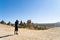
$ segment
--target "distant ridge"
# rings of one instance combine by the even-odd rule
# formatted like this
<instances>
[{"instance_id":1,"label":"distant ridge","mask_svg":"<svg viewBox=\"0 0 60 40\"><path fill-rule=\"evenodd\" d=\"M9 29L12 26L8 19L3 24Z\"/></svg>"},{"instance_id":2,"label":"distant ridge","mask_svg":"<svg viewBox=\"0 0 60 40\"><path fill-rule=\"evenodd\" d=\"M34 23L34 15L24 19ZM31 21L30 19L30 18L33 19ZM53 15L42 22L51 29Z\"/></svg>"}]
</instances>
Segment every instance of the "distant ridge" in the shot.
<instances>
[{"instance_id":1,"label":"distant ridge","mask_svg":"<svg viewBox=\"0 0 60 40\"><path fill-rule=\"evenodd\" d=\"M40 24L42 23L37 24L39 23L35 23L32 25L44 26L51 26L56 27L60 27L60 22L55 22L57 23L46 23Z\"/></svg>"},{"instance_id":2,"label":"distant ridge","mask_svg":"<svg viewBox=\"0 0 60 40\"><path fill-rule=\"evenodd\" d=\"M55 27L56 26L60 27L60 22L56 22L58 23L55 23Z\"/></svg>"}]
</instances>

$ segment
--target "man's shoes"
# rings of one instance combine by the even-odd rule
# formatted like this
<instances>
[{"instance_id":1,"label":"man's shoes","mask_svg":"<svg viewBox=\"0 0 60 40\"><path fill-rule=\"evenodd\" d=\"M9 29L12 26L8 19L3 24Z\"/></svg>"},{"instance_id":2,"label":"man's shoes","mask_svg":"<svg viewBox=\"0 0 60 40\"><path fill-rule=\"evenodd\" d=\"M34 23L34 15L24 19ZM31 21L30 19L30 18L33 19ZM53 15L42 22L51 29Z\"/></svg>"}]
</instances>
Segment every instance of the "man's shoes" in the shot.
<instances>
[{"instance_id":1,"label":"man's shoes","mask_svg":"<svg viewBox=\"0 0 60 40\"><path fill-rule=\"evenodd\" d=\"M15 34L18 35L18 33Z\"/></svg>"},{"instance_id":2,"label":"man's shoes","mask_svg":"<svg viewBox=\"0 0 60 40\"><path fill-rule=\"evenodd\" d=\"M13 33L16 35L18 35L18 33Z\"/></svg>"}]
</instances>

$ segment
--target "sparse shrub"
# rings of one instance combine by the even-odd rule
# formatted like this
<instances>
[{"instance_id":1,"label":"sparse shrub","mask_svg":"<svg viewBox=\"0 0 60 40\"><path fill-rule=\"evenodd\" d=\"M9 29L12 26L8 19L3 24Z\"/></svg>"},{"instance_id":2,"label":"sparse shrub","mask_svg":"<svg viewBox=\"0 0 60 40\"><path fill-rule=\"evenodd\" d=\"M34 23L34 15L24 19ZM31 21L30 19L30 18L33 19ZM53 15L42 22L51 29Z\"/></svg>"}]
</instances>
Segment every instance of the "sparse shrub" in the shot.
<instances>
[{"instance_id":1,"label":"sparse shrub","mask_svg":"<svg viewBox=\"0 0 60 40\"><path fill-rule=\"evenodd\" d=\"M19 28L26 28L26 23L24 22L23 24L22 20L19 25Z\"/></svg>"},{"instance_id":2,"label":"sparse shrub","mask_svg":"<svg viewBox=\"0 0 60 40\"><path fill-rule=\"evenodd\" d=\"M7 24L7 25L11 25L11 24L10 20Z\"/></svg>"},{"instance_id":3,"label":"sparse shrub","mask_svg":"<svg viewBox=\"0 0 60 40\"><path fill-rule=\"evenodd\" d=\"M26 23L24 21L23 26L23 28L26 28Z\"/></svg>"},{"instance_id":4,"label":"sparse shrub","mask_svg":"<svg viewBox=\"0 0 60 40\"><path fill-rule=\"evenodd\" d=\"M7 23L2 20L0 23L2 24L6 24Z\"/></svg>"},{"instance_id":5,"label":"sparse shrub","mask_svg":"<svg viewBox=\"0 0 60 40\"><path fill-rule=\"evenodd\" d=\"M11 26L15 26L15 25L11 23Z\"/></svg>"}]
</instances>

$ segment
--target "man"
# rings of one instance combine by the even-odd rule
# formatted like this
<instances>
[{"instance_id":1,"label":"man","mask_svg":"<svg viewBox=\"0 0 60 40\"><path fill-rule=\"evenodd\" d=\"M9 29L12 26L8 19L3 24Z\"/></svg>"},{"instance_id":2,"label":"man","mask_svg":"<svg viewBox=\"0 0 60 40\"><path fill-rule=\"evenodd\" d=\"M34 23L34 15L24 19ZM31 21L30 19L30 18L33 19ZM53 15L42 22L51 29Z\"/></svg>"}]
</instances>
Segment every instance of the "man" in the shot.
<instances>
[{"instance_id":1,"label":"man","mask_svg":"<svg viewBox=\"0 0 60 40\"><path fill-rule=\"evenodd\" d=\"M18 29L19 21L17 19L15 22L15 29L14 34L18 35Z\"/></svg>"}]
</instances>

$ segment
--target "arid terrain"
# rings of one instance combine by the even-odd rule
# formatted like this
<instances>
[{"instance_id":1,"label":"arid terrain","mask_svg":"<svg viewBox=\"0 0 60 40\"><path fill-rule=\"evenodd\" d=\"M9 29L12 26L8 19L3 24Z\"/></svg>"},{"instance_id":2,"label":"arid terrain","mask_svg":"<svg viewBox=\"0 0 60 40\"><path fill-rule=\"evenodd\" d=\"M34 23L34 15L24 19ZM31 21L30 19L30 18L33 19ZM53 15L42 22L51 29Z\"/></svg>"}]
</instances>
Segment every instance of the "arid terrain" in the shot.
<instances>
[{"instance_id":1,"label":"arid terrain","mask_svg":"<svg viewBox=\"0 0 60 40\"><path fill-rule=\"evenodd\" d=\"M18 33L20 33L18 35L14 35L14 27L6 25L0 24L0 40L60 40L60 27L57 27L46 30L35 30L23 29L21 29L23 28L19 29Z\"/></svg>"}]
</instances>

